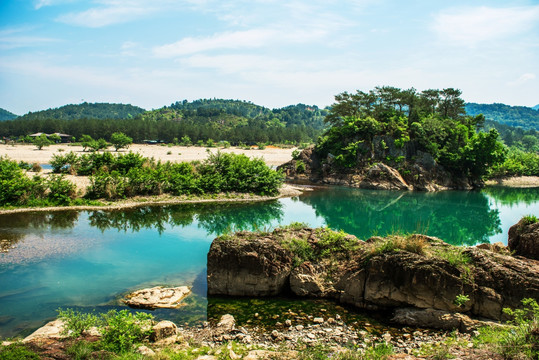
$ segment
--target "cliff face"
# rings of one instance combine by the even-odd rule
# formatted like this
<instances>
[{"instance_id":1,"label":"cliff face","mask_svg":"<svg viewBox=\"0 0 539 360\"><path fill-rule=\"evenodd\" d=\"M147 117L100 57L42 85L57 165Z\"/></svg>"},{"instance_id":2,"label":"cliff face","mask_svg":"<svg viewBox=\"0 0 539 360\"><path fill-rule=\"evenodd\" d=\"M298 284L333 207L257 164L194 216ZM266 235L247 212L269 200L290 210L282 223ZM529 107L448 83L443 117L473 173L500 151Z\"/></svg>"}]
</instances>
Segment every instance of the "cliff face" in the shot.
<instances>
[{"instance_id":1,"label":"cliff face","mask_svg":"<svg viewBox=\"0 0 539 360\"><path fill-rule=\"evenodd\" d=\"M348 186L368 189L434 191L453 189L467 190L483 185L471 182L464 174L459 175L451 174L438 164L431 155L418 149L417 145L412 142L406 144L400 148L396 147L393 139L387 136L375 136L372 143L368 146L363 144L356 158L357 167L345 168L337 166L334 156L330 154L324 157L317 153L314 145L301 152L297 158L278 167L283 170L288 179L308 180L313 182Z\"/></svg>"},{"instance_id":2,"label":"cliff face","mask_svg":"<svg viewBox=\"0 0 539 360\"><path fill-rule=\"evenodd\" d=\"M214 240L208 255L208 295L265 296L291 292L299 296L326 298L368 309L391 309L408 307L467 313L471 315L492 319L502 319L503 307L518 307L524 297L539 298L539 262L521 257L513 257L505 250L498 252L476 247L463 249L451 246L438 239L421 235L410 236L406 239L389 239L373 238L363 242L349 235L346 239L332 235L331 230L302 228L298 229L279 229L270 234L241 233L226 239L218 238ZM465 296L465 301L456 301L460 296Z\"/></svg>"}]
</instances>

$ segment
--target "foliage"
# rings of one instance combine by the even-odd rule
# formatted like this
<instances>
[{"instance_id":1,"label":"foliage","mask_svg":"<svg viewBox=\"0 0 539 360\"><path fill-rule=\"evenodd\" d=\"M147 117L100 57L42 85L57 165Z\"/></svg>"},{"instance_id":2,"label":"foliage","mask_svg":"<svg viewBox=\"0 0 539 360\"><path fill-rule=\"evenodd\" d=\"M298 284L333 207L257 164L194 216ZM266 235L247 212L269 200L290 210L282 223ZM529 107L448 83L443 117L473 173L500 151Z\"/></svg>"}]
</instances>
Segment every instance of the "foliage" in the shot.
<instances>
[{"instance_id":1,"label":"foliage","mask_svg":"<svg viewBox=\"0 0 539 360\"><path fill-rule=\"evenodd\" d=\"M62 205L69 205L75 199L76 195L76 186L71 182L65 179L63 175L52 175L46 180L46 185L49 190L47 197L53 204Z\"/></svg>"},{"instance_id":2,"label":"foliage","mask_svg":"<svg viewBox=\"0 0 539 360\"><path fill-rule=\"evenodd\" d=\"M89 103L85 102L80 104L73 104L67 105L57 108L34 112L31 112L18 118L25 121L51 119L62 120L85 119L128 119L144 112L145 110L136 106L121 104L97 103Z\"/></svg>"},{"instance_id":3,"label":"foliage","mask_svg":"<svg viewBox=\"0 0 539 360\"><path fill-rule=\"evenodd\" d=\"M521 221L523 220L526 225L528 225L536 223L539 221L537 217L537 216L529 214L527 215L525 215L521 220Z\"/></svg>"},{"instance_id":4,"label":"foliage","mask_svg":"<svg viewBox=\"0 0 539 360\"><path fill-rule=\"evenodd\" d=\"M90 149L95 152L100 150L104 150L108 148L109 145L105 139L101 138L100 139L91 141L87 144Z\"/></svg>"},{"instance_id":5,"label":"foliage","mask_svg":"<svg viewBox=\"0 0 539 360\"><path fill-rule=\"evenodd\" d=\"M96 343L91 343L83 340L75 342L66 348L66 354L70 356L71 359L78 360L88 360L93 358L93 353L97 348Z\"/></svg>"},{"instance_id":6,"label":"foliage","mask_svg":"<svg viewBox=\"0 0 539 360\"><path fill-rule=\"evenodd\" d=\"M376 239L371 248L371 254L375 255L403 250L409 252L415 253L421 255L425 254L428 244L422 236L416 235L410 235L406 236L398 235L391 235L381 239Z\"/></svg>"},{"instance_id":7,"label":"foliage","mask_svg":"<svg viewBox=\"0 0 539 360\"><path fill-rule=\"evenodd\" d=\"M62 308L57 309L58 314L58 318L64 322L63 334L72 337L76 338L82 335L86 331L92 327L100 325L99 318L95 314L87 313L83 313L70 309L63 310Z\"/></svg>"},{"instance_id":8,"label":"foliage","mask_svg":"<svg viewBox=\"0 0 539 360\"><path fill-rule=\"evenodd\" d=\"M103 320L102 337L101 341L105 349L118 353L122 353L131 350L134 344L141 341L151 334L151 322L153 318L152 314L137 312L135 315L127 310L116 311L111 309L107 314L102 315Z\"/></svg>"},{"instance_id":9,"label":"foliage","mask_svg":"<svg viewBox=\"0 0 539 360\"><path fill-rule=\"evenodd\" d=\"M539 154L532 152L526 152L515 147L510 147L507 151L507 155L504 162L499 163L492 168L489 173L489 177L525 176L539 176Z\"/></svg>"},{"instance_id":10,"label":"foliage","mask_svg":"<svg viewBox=\"0 0 539 360\"><path fill-rule=\"evenodd\" d=\"M304 173L305 171L305 163L301 160L296 160L296 162L295 169L297 173Z\"/></svg>"},{"instance_id":11,"label":"foliage","mask_svg":"<svg viewBox=\"0 0 539 360\"><path fill-rule=\"evenodd\" d=\"M115 149L117 151L122 148L128 148L130 144L132 144L133 140L132 138L128 136L121 132L116 132L111 135L110 140L111 143Z\"/></svg>"},{"instance_id":12,"label":"foliage","mask_svg":"<svg viewBox=\"0 0 539 360\"><path fill-rule=\"evenodd\" d=\"M522 300L523 308L514 310L504 308L504 312L514 318L509 322L511 326L505 327L483 327L479 329L479 333L473 340L475 347L487 347L492 350L501 354L504 358L513 359L527 359L534 360L539 358L539 306L536 299L528 298Z\"/></svg>"},{"instance_id":13,"label":"foliage","mask_svg":"<svg viewBox=\"0 0 539 360\"><path fill-rule=\"evenodd\" d=\"M32 143L36 146L38 150L40 150L44 147L49 146L54 143L48 139L46 135L43 134L34 138Z\"/></svg>"},{"instance_id":14,"label":"foliage","mask_svg":"<svg viewBox=\"0 0 539 360\"><path fill-rule=\"evenodd\" d=\"M18 116L4 109L0 108L0 121L8 120L12 120L18 117Z\"/></svg>"},{"instance_id":15,"label":"foliage","mask_svg":"<svg viewBox=\"0 0 539 360\"><path fill-rule=\"evenodd\" d=\"M389 150L408 154L404 146L410 142L415 150L420 150L431 154L436 161L456 176L465 176L474 181L481 180L488 172L490 168L503 162L506 150L498 140L499 134L493 129L487 132L478 132L483 126L484 118L480 115L474 117L466 116L460 90L450 88L441 90L433 89L423 91L419 93L414 89L403 90L391 87L377 87L367 93L358 90L354 95L346 92L335 96L336 103L332 105L331 109L325 120L331 125L318 140L316 150L322 159L328 158L329 153L334 156L334 166L345 170L365 165L375 160L385 161ZM400 163L404 160L413 161L413 159L399 157ZM376 159L372 159L370 154L375 154ZM374 152L376 146L381 148Z\"/></svg>"},{"instance_id":16,"label":"foliage","mask_svg":"<svg viewBox=\"0 0 539 360\"><path fill-rule=\"evenodd\" d=\"M470 299L468 295L462 294L458 294L455 299L454 302L455 305L459 307L463 307Z\"/></svg>"},{"instance_id":17,"label":"foliage","mask_svg":"<svg viewBox=\"0 0 539 360\"><path fill-rule=\"evenodd\" d=\"M14 343L7 346L0 345L0 359L5 360L38 360L40 359L39 355L33 352L26 347L20 343Z\"/></svg>"},{"instance_id":18,"label":"foliage","mask_svg":"<svg viewBox=\"0 0 539 360\"><path fill-rule=\"evenodd\" d=\"M539 130L539 111L533 109L533 108L521 106L511 106L499 103L487 104L467 103L465 106L466 113L473 116L479 114L483 114L485 118L494 121L498 123L515 127L520 127L525 130L530 129Z\"/></svg>"}]
</instances>

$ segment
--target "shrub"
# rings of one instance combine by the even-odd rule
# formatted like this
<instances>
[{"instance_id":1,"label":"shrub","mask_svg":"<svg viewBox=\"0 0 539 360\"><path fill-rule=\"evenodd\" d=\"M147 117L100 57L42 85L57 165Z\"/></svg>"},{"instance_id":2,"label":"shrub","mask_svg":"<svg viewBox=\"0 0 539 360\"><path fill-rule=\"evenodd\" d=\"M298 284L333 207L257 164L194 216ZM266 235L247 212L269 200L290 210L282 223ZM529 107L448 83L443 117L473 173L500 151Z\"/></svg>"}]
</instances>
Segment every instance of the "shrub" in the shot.
<instances>
[{"instance_id":1,"label":"shrub","mask_svg":"<svg viewBox=\"0 0 539 360\"><path fill-rule=\"evenodd\" d=\"M460 295L457 295L454 301L454 304L459 307L463 307L470 299L468 295L462 294L458 294Z\"/></svg>"},{"instance_id":2,"label":"shrub","mask_svg":"<svg viewBox=\"0 0 539 360\"><path fill-rule=\"evenodd\" d=\"M69 205L76 195L76 186L71 182L65 179L64 179L63 175L51 175L47 181L46 184L50 190L47 197L53 204L64 205Z\"/></svg>"},{"instance_id":3,"label":"shrub","mask_svg":"<svg viewBox=\"0 0 539 360\"><path fill-rule=\"evenodd\" d=\"M42 171L42 167L41 166L39 163L34 163L32 164L32 168L31 170L36 173L40 172Z\"/></svg>"},{"instance_id":4,"label":"shrub","mask_svg":"<svg viewBox=\"0 0 539 360\"><path fill-rule=\"evenodd\" d=\"M298 238L290 238L282 241L281 244L284 248L290 250L294 255L294 265L297 266L306 261L310 261L315 259L314 250L310 243L306 239Z\"/></svg>"},{"instance_id":5,"label":"shrub","mask_svg":"<svg viewBox=\"0 0 539 360\"><path fill-rule=\"evenodd\" d=\"M58 314L58 318L64 322L64 328L62 333L65 335L76 338L80 336L87 330L94 326L100 325L99 318L94 314L87 313L83 313L70 309L63 310L62 308L57 309Z\"/></svg>"},{"instance_id":6,"label":"shrub","mask_svg":"<svg viewBox=\"0 0 539 360\"><path fill-rule=\"evenodd\" d=\"M32 359L38 360L40 359L39 355L33 352L20 343L14 343L9 345L4 347L5 346L0 345L0 359L5 360L23 360L21 359L30 360L34 360Z\"/></svg>"},{"instance_id":7,"label":"shrub","mask_svg":"<svg viewBox=\"0 0 539 360\"><path fill-rule=\"evenodd\" d=\"M86 196L91 199L100 199L98 198L113 199L124 198L126 194L126 181L124 177L116 171L109 172L101 171L90 177L90 184Z\"/></svg>"},{"instance_id":8,"label":"shrub","mask_svg":"<svg viewBox=\"0 0 539 360\"><path fill-rule=\"evenodd\" d=\"M300 159L300 155L301 153L298 149L294 149L296 150L293 150L292 155L292 159L294 160L298 160Z\"/></svg>"},{"instance_id":9,"label":"shrub","mask_svg":"<svg viewBox=\"0 0 539 360\"><path fill-rule=\"evenodd\" d=\"M54 173L65 173L76 174L80 163L78 156L73 152L69 152L64 155L58 154L54 154L51 159L50 163L52 167Z\"/></svg>"},{"instance_id":10,"label":"shrub","mask_svg":"<svg viewBox=\"0 0 539 360\"><path fill-rule=\"evenodd\" d=\"M126 310L119 311L111 310L107 314L102 315L103 319L102 343L104 348L117 353L123 353L132 349L133 345L147 337L151 334L151 322L154 317L150 314L138 312L134 314Z\"/></svg>"},{"instance_id":11,"label":"shrub","mask_svg":"<svg viewBox=\"0 0 539 360\"><path fill-rule=\"evenodd\" d=\"M297 160L295 165L296 171L296 172L300 173L304 173L305 171L305 165L303 161L301 160Z\"/></svg>"}]
</instances>

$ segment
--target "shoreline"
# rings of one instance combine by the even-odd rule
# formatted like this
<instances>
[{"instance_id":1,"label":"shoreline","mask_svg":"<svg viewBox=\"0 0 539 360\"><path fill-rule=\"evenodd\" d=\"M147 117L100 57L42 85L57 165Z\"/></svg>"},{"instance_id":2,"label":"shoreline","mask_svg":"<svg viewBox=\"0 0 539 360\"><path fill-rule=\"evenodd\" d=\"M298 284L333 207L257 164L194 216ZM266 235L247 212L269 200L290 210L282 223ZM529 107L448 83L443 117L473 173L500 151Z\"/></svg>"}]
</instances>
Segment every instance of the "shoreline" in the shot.
<instances>
[{"instance_id":1,"label":"shoreline","mask_svg":"<svg viewBox=\"0 0 539 360\"><path fill-rule=\"evenodd\" d=\"M129 209L150 206L159 206L189 204L208 203L223 203L246 202L259 202L275 200L281 198L299 196L305 191L299 187L288 184L284 184L279 190L279 194L274 196L263 196L237 193L231 196L224 194L216 194L214 198L163 195L140 197L141 196L115 202L110 202L106 205L86 205L64 206L26 208L0 209L0 215L19 213L36 212L78 211L111 211Z\"/></svg>"}]
</instances>

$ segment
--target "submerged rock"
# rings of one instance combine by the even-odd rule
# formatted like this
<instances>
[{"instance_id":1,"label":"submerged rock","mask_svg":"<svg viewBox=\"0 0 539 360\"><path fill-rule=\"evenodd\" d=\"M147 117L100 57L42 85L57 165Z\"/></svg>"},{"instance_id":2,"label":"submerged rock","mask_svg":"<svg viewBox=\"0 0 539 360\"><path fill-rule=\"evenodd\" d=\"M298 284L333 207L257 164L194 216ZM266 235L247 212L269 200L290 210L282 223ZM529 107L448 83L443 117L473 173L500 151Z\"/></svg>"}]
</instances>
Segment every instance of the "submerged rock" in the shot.
<instances>
[{"instance_id":1,"label":"submerged rock","mask_svg":"<svg viewBox=\"0 0 539 360\"><path fill-rule=\"evenodd\" d=\"M139 290L127 295L123 301L128 305L132 307L139 308L153 309L158 308L177 308L183 305L181 302L191 291L187 286L176 287L172 288L166 288L159 286L151 288Z\"/></svg>"}]
</instances>

